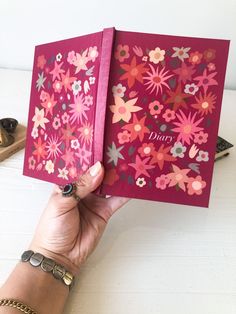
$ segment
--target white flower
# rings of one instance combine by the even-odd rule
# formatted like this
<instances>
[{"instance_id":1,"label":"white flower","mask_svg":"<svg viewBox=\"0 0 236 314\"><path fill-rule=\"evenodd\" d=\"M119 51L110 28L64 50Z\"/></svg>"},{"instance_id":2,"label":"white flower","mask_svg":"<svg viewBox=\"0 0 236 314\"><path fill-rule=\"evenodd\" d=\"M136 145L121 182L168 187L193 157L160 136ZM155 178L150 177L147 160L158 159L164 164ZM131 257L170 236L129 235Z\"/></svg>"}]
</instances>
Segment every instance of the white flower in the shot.
<instances>
[{"instance_id":1,"label":"white flower","mask_svg":"<svg viewBox=\"0 0 236 314\"><path fill-rule=\"evenodd\" d=\"M35 140L38 136L38 128L33 127L35 128L32 129L31 135Z\"/></svg>"},{"instance_id":2,"label":"white flower","mask_svg":"<svg viewBox=\"0 0 236 314\"><path fill-rule=\"evenodd\" d=\"M80 146L80 144L78 140L76 139L72 140L71 141L71 148L76 149L78 149Z\"/></svg>"},{"instance_id":3,"label":"white flower","mask_svg":"<svg viewBox=\"0 0 236 314\"><path fill-rule=\"evenodd\" d=\"M92 61L93 62L94 62L98 55L97 46L93 46L95 47L90 47L89 49L88 56Z\"/></svg>"},{"instance_id":4,"label":"white flower","mask_svg":"<svg viewBox=\"0 0 236 314\"><path fill-rule=\"evenodd\" d=\"M34 128L38 128L40 125L44 130L45 128L45 123L48 123L49 121L48 119L44 117L44 109L39 110L39 108L35 107L35 114L33 118L32 117L32 121L34 121Z\"/></svg>"},{"instance_id":5,"label":"white flower","mask_svg":"<svg viewBox=\"0 0 236 314\"><path fill-rule=\"evenodd\" d=\"M89 80L85 80L83 88L84 88L84 93L87 94L87 93L90 89L90 87L88 81Z\"/></svg>"},{"instance_id":6,"label":"white flower","mask_svg":"<svg viewBox=\"0 0 236 314\"><path fill-rule=\"evenodd\" d=\"M183 158L184 156L184 152L186 152L186 147L181 144L183 143L179 142L176 142L173 147L172 147L170 151L171 151L171 153L174 157L178 157Z\"/></svg>"},{"instance_id":7,"label":"white flower","mask_svg":"<svg viewBox=\"0 0 236 314\"><path fill-rule=\"evenodd\" d=\"M142 177L138 178L136 181L136 185L140 187L142 187L146 185L146 182L144 178Z\"/></svg>"},{"instance_id":8,"label":"white flower","mask_svg":"<svg viewBox=\"0 0 236 314\"><path fill-rule=\"evenodd\" d=\"M158 64L159 62L164 60L165 50L162 50L158 47L156 47L155 50L151 50L149 53L149 58L150 62L153 62L154 64Z\"/></svg>"},{"instance_id":9,"label":"white flower","mask_svg":"<svg viewBox=\"0 0 236 314\"><path fill-rule=\"evenodd\" d=\"M126 92L126 88L124 85L123 87L121 83L120 83L117 85L112 87L112 91L114 96L115 96L123 97L124 95L125 90Z\"/></svg>"},{"instance_id":10,"label":"white flower","mask_svg":"<svg viewBox=\"0 0 236 314\"><path fill-rule=\"evenodd\" d=\"M56 61L60 62L62 58L62 54L60 53L58 53L56 57Z\"/></svg>"},{"instance_id":11,"label":"white flower","mask_svg":"<svg viewBox=\"0 0 236 314\"><path fill-rule=\"evenodd\" d=\"M95 77L91 77L93 76L89 77L89 81L91 85L95 83Z\"/></svg>"},{"instance_id":12,"label":"white flower","mask_svg":"<svg viewBox=\"0 0 236 314\"><path fill-rule=\"evenodd\" d=\"M68 176L67 175L69 172L66 168L65 166L63 169L58 168L58 173L59 171L58 177L64 179L68 180Z\"/></svg>"},{"instance_id":13,"label":"white flower","mask_svg":"<svg viewBox=\"0 0 236 314\"><path fill-rule=\"evenodd\" d=\"M73 94L75 95L79 94L77 93L82 90L81 84L81 80L77 80L79 81L74 81L74 83L72 85Z\"/></svg>"},{"instance_id":14,"label":"white flower","mask_svg":"<svg viewBox=\"0 0 236 314\"><path fill-rule=\"evenodd\" d=\"M142 59L142 61L146 61L145 62L148 60L148 56L143 56Z\"/></svg>"},{"instance_id":15,"label":"white flower","mask_svg":"<svg viewBox=\"0 0 236 314\"><path fill-rule=\"evenodd\" d=\"M196 159L196 161L200 162L201 161L207 162L209 159L209 157L208 152L200 150Z\"/></svg>"},{"instance_id":16,"label":"white flower","mask_svg":"<svg viewBox=\"0 0 236 314\"><path fill-rule=\"evenodd\" d=\"M184 92L190 94L195 95L195 94L199 89L199 87L193 83L191 84L186 84L185 87Z\"/></svg>"},{"instance_id":17,"label":"white flower","mask_svg":"<svg viewBox=\"0 0 236 314\"><path fill-rule=\"evenodd\" d=\"M184 61L184 59L189 57L188 51L191 49L189 47L185 48L183 47L179 48L177 47L173 47L174 52L175 51L173 55L172 53L172 57L177 57L182 61Z\"/></svg>"},{"instance_id":18,"label":"white flower","mask_svg":"<svg viewBox=\"0 0 236 314\"><path fill-rule=\"evenodd\" d=\"M53 173L54 171L54 162L53 164L52 160L49 160L46 162L45 169L48 173L49 174Z\"/></svg>"}]
</instances>

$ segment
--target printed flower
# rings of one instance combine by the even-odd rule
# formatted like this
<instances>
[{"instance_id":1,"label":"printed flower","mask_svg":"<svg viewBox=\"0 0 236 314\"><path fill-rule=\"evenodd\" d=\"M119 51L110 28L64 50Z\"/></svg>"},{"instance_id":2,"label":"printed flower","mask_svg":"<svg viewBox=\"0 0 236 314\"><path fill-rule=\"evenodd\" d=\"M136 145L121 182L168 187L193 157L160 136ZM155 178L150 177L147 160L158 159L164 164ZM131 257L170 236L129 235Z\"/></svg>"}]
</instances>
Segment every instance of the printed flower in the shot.
<instances>
[{"instance_id":1,"label":"printed flower","mask_svg":"<svg viewBox=\"0 0 236 314\"><path fill-rule=\"evenodd\" d=\"M53 164L52 160L47 160L45 167L45 169L48 173L49 174L54 173L54 162Z\"/></svg>"},{"instance_id":2,"label":"printed flower","mask_svg":"<svg viewBox=\"0 0 236 314\"><path fill-rule=\"evenodd\" d=\"M63 112L65 113L61 116L63 124L65 124L69 122L69 120L70 116L66 113L68 112Z\"/></svg>"},{"instance_id":3,"label":"printed flower","mask_svg":"<svg viewBox=\"0 0 236 314\"><path fill-rule=\"evenodd\" d=\"M135 45L133 48L133 52L139 57L142 57L143 56L143 52L142 48Z\"/></svg>"},{"instance_id":4,"label":"printed flower","mask_svg":"<svg viewBox=\"0 0 236 314\"><path fill-rule=\"evenodd\" d=\"M173 172L166 175L170 181L169 183L169 187L178 185L178 187L184 191L186 191L186 188L185 183L187 183L189 179L187 175L189 173L190 169L181 169L177 166L173 164L172 163Z\"/></svg>"},{"instance_id":5,"label":"printed flower","mask_svg":"<svg viewBox=\"0 0 236 314\"><path fill-rule=\"evenodd\" d=\"M205 62L209 62L215 59L216 53L217 52L213 49L212 49L208 48L210 49L205 50L203 54L203 58L207 61Z\"/></svg>"},{"instance_id":6,"label":"printed flower","mask_svg":"<svg viewBox=\"0 0 236 314\"><path fill-rule=\"evenodd\" d=\"M81 84L81 80L75 81L77 80L75 80L72 85L73 94L75 95L79 94L77 93L82 90Z\"/></svg>"},{"instance_id":7,"label":"printed flower","mask_svg":"<svg viewBox=\"0 0 236 314\"><path fill-rule=\"evenodd\" d=\"M187 107L185 99L187 99L190 97L192 97L192 95L183 93L182 91L181 84L179 84L176 89L175 91L169 90L171 91L167 91L169 97L165 102L168 104L173 104L173 110L175 111L181 107L187 108Z\"/></svg>"},{"instance_id":8,"label":"printed flower","mask_svg":"<svg viewBox=\"0 0 236 314\"><path fill-rule=\"evenodd\" d=\"M156 188L163 190L166 189L167 186L170 181L168 177L167 176L163 174L164 175L160 175L162 176L156 178L155 180L156 184Z\"/></svg>"},{"instance_id":9,"label":"printed flower","mask_svg":"<svg viewBox=\"0 0 236 314\"><path fill-rule=\"evenodd\" d=\"M136 180L142 174L148 177L150 177L150 174L146 171L155 168L155 166L147 164L150 159L150 157L146 158L142 160L141 159L137 154L136 157L136 158L134 163L129 163L128 165L132 167L136 170L135 177Z\"/></svg>"},{"instance_id":10,"label":"printed flower","mask_svg":"<svg viewBox=\"0 0 236 314\"><path fill-rule=\"evenodd\" d=\"M151 115L155 115L160 114L163 107L163 105L161 105L159 101L154 101L149 104L150 113Z\"/></svg>"},{"instance_id":11,"label":"printed flower","mask_svg":"<svg viewBox=\"0 0 236 314\"><path fill-rule=\"evenodd\" d=\"M138 149L138 153L142 156L140 157L146 157L154 154L155 150L155 148L153 144L154 143L143 143L141 147Z\"/></svg>"},{"instance_id":12,"label":"printed flower","mask_svg":"<svg viewBox=\"0 0 236 314\"><path fill-rule=\"evenodd\" d=\"M63 169L58 168L58 173L59 171L58 177L63 179L68 180L68 176L67 176L69 172L66 168L65 166Z\"/></svg>"},{"instance_id":13,"label":"printed flower","mask_svg":"<svg viewBox=\"0 0 236 314\"><path fill-rule=\"evenodd\" d=\"M159 71L158 67L155 69L150 63L149 65L152 71L148 71L147 74L148 76L143 77L144 80L147 80L147 82L143 84L146 85L147 85L147 90L151 89L152 90L148 92L151 93L156 92L156 96L160 90L161 93L163 85L169 89L170 88L166 82L169 78L173 76L173 74L169 75L167 70L166 72L164 67Z\"/></svg>"},{"instance_id":14,"label":"printed flower","mask_svg":"<svg viewBox=\"0 0 236 314\"><path fill-rule=\"evenodd\" d=\"M202 177L200 176L195 177L197 178L190 177L188 180L187 188L188 190L188 194L191 195L196 194L198 195L202 194L202 189L206 187L206 182L202 180Z\"/></svg>"},{"instance_id":15,"label":"printed flower","mask_svg":"<svg viewBox=\"0 0 236 314\"><path fill-rule=\"evenodd\" d=\"M117 137L118 137L119 144L123 144L129 142L130 140L130 132L129 134L127 130L124 131L119 133L118 133Z\"/></svg>"},{"instance_id":16,"label":"printed flower","mask_svg":"<svg viewBox=\"0 0 236 314\"><path fill-rule=\"evenodd\" d=\"M122 84L120 83L117 85L112 87L112 91L114 96L116 96L123 97L124 95L125 90L126 92L126 87L122 86Z\"/></svg>"},{"instance_id":17,"label":"printed flower","mask_svg":"<svg viewBox=\"0 0 236 314\"><path fill-rule=\"evenodd\" d=\"M72 114L70 118L70 119L73 124L76 120L78 124L83 122L83 118L87 120L88 119L86 111L90 110L89 109L85 104L84 97L81 93L81 96L79 93L76 95L74 95L74 103L69 105L69 107L73 108L69 111Z\"/></svg>"},{"instance_id":18,"label":"printed flower","mask_svg":"<svg viewBox=\"0 0 236 314\"><path fill-rule=\"evenodd\" d=\"M166 122L170 122L170 121L175 119L175 112L174 110L166 109L165 113L161 116L165 119Z\"/></svg>"},{"instance_id":19,"label":"printed flower","mask_svg":"<svg viewBox=\"0 0 236 314\"><path fill-rule=\"evenodd\" d=\"M186 84L185 86L184 93L191 94L191 95L195 95L195 93L199 90L198 86L197 86L193 83L191 84Z\"/></svg>"},{"instance_id":20,"label":"printed flower","mask_svg":"<svg viewBox=\"0 0 236 314\"><path fill-rule=\"evenodd\" d=\"M193 108L198 109L198 113L202 114L201 115L201 116L206 115L209 113L211 114L213 109L215 109L215 107L214 105L216 101L216 96L211 92L205 95L204 95L200 93L199 98L195 97L196 101L197 101L196 103L191 105Z\"/></svg>"},{"instance_id":21,"label":"printed flower","mask_svg":"<svg viewBox=\"0 0 236 314\"><path fill-rule=\"evenodd\" d=\"M154 64L158 64L159 62L164 60L165 52L165 50L162 50L158 47L156 47L155 50L150 50L149 53L149 58L150 62L153 62Z\"/></svg>"},{"instance_id":22,"label":"printed flower","mask_svg":"<svg viewBox=\"0 0 236 314\"><path fill-rule=\"evenodd\" d=\"M207 143L208 135L208 133L205 133L202 131L200 132L196 134L195 133L194 139L194 143L200 144L205 143Z\"/></svg>"},{"instance_id":23,"label":"printed flower","mask_svg":"<svg viewBox=\"0 0 236 314\"><path fill-rule=\"evenodd\" d=\"M36 161L32 155L31 157L29 157L28 161L28 165L29 169L35 170L33 169L35 169Z\"/></svg>"},{"instance_id":24,"label":"printed flower","mask_svg":"<svg viewBox=\"0 0 236 314\"><path fill-rule=\"evenodd\" d=\"M54 65L54 69L48 73L52 74L53 78L52 76L52 81L54 81L56 79L60 80L60 74L62 74L66 71L65 70L61 68L63 64L63 62L59 63L58 64L55 60Z\"/></svg>"},{"instance_id":25,"label":"printed flower","mask_svg":"<svg viewBox=\"0 0 236 314\"><path fill-rule=\"evenodd\" d=\"M143 56L142 59L142 61L146 61L145 62L148 60L148 56Z\"/></svg>"},{"instance_id":26,"label":"printed flower","mask_svg":"<svg viewBox=\"0 0 236 314\"><path fill-rule=\"evenodd\" d=\"M44 159L47 154L46 150L45 149L46 143L43 143L41 138L39 136L38 141L39 142L34 142L35 151L34 149L33 154L34 155L37 157L37 162L39 162L41 158Z\"/></svg>"},{"instance_id":27,"label":"printed flower","mask_svg":"<svg viewBox=\"0 0 236 314\"><path fill-rule=\"evenodd\" d=\"M131 142L135 140L138 137L141 142L143 141L144 136L146 133L150 133L150 130L145 126L145 122L146 116L145 116L139 120L138 119L136 115L135 113L133 116L133 122L125 125L121 128L129 131L131 135L130 136L130 140Z\"/></svg>"},{"instance_id":28,"label":"printed flower","mask_svg":"<svg viewBox=\"0 0 236 314\"><path fill-rule=\"evenodd\" d=\"M69 172L68 173L70 177L74 179L77 178L77 171L76 167L73 166L69 168Z\"/></svg>"},{"instance_id":29,"label":"printed flower","mask_svg":"<svg viewBox=\"0 0 236 314\"><path fill-rule=\"evenodd\" d=\"M89 81L91 85L95 83L96 78L91 76L89 77Z\"/></svg>"},{"instance_id":30,"label":"printed flower","mask_svg":"<svg viewBox=\"0 0 236 314\"><path fill-rule=\"evenodd\" d=\"M73 139L75 140L71 140L71 148L76 149L78 149L80 147L80 143L79 143L78 139Z\"/></svg>"},{"instance_id":31,"label":"printed flower","mask_svg":"<svg viewBox=\"0 0 236 314\"><path fill-rule=\"evenodd\" d=\"M35 140L38 136L38 128L33 127L31 134L31 135Z\"/></svg>"},{"instance_id":32,"label":"printed flower","mask_svg":"<svg viewBox=\"0 0 236 314\"><path fill-rule=\"evenodd\" d=\"M170 155L169 156L169 152L171 147L172 146L164 147L164 144L162 144L157 151L153 151L155 152L151 155L153 156L150 162L152 164L157 163L161 171L163 169L164 163L165 161L169 162L170 161L174 161L177 159Z\"/></svg>"},{"instance_id":33,"label":"printed flower","mask_svg":"<svg viewBox=\"0 0 236 314\"><path fill-rule=\"evenodd\" d=\"M203 73L203 75L199 76L194 78L194 80L198 81L197 86L199 87L203 87L204 93L206 93L209 86L211 86L218 85L217 81L214 78L217 73L218 72L212 72L214 73L207 74L207 70L205 69Z\"/></svg>"},{"instance_id":34,"label":"printed flower","mask_svg":"<svg viewBox=\"0 0 236 314\"><path fill-rule=\"evenodd\" d=\"M111 186L112 185L118 180L119 180L119 175L117 173L115 168L111 169L105 171L105 176L103 182L104 183Z\"/></svg>"},{"instance_id":35,"label":"printed flower","mask_svg":"<svg viewBox=\"0 0 236 314\"><path fill-rule=\"evenodd\" d=\"M59 147L60 146L62 142L60 141L59 143L59 139L56 135L54 136L50 136L52 137L48 139L46 146L48 157L47 155L48 160L50 158L56 158L62 153Z\"/></svg>"},{"instance_id":36,"label":"printed flower","mask_svg":"<svg viewBox=\"0 0 236 314\"><path fill-rule=\"evenodd\" d=\"M48 93L43 90L42 90L40 94L40 99L43 103L44 102L49 98L47 97L50 97L49 93Z\"/></svg>"},{"instance_id":37,"label":"printed flower","mask_svg":"<svg viewBox=\"0 0 236 314\"><path fill-rule=\"evenodd\" d=\"M92 152L87 150L85 146L85 142L82 147L81 145L78 149L78 150L79 151L74 154L78 157L81 164L85 163L88 164L90 163L90 158L92 154Z\"/></svg>"},{"instance_id":38,"label":"printed flower","mask_svg":"<svg viewBox=\"0 0 236 314\"><path fill-rule=\"evenodd\" d=\"M200 150L198 153L198 155L196 159L196 161L200 162L202 161L207 162L209 160L209 156L208 152Z\"/></svg>"},{"instance_id":39,"label":"printed flower","mask_svg":"<svg viewBox=\"0 0 236 314\"><path fill-rule=\"evenodd\" d=\"M173 123L176 127L171 130L178 133L179 133L177 139L178 143L180 140L184 145L185 141L188 145L190 145L190 141L194 138L195 134L204 129L198 125L202 122L203 118L198 119L200 120L195 120L197 112L195 112L192 117L190 111L188 117L182 112L184 111L179 110L179 113L176 113L177 119L178 117L179 122L173 122Z\"/></svg>"},{"instance_id":40,"label":"printed flower","mask_svg":"<svg viewBox=\"0 0 236 314\"><path fill-rule=\"evenodd\" d=\"M43 128L44 130L45 128L45 124L49 122L49 120L48 119L44 117L44 109L41 109L41 110L37 107L35 107L35 114L32 119L32 120L34 123L34 128L38 128L39 126Z\"/></svg>"},{"instance_id":41,"label":"printed flower","mask_svg":"<svg viewBox=\"0 0 236 314\"><path fill-rule=\"evenodd\" d=\"M78 129L79 133L80 131L79 138L82 140L80 141L87 143L85 144L90 144L92 142L93 134L93 127L90 123L86 122L79 128Z\"/></svg>"},{"instance_id":42,"label":"printed flower","mask_svg":"<svg viewBox=\"0 0 236 314\"><path fill-rule=\"evenodd\" d=\"M140 187L142 187L146 185L146 182L144 177L141 177L136 180L136 185Z\"/></svg>"},{"instance_id":43,"label":"printed flower","mask_svg":"<svg viewBox=\"0 0 236 314\"><path fill-rule=\"evenodd\" d=\"M93 105L93 96L89 95L85 96L84 101L84 105L85 103L88 107L89 106Z\"/></svg>"},{"instance_id":44,"label":"printed flower","mask_svg":"<svg viewBox=\"0 0 236 314\"><path fill-rule=\"evenodd\" d=\"M61 157L65 162L65 166L67 167L69 165L73 165L75 162L74 156L74 152L72 150L68 149L67 148L65 152Z\"/></svg>"},{"instance_id":45,"label":"printed flower","mask_svg":"<svg viewBox=\"0 0 236 314\"><path fill-rule=\"evenodd\" d=\"M57 103L58 102L54 100L54 95L53 93L51 97L49 96L46 101L42 103L42 108L43 106L46 110L46 117L49 111L52 116L53 114L53 109L56 105Z\"/></svg>"},{"instance_id":46,"label":"printed flower","mask_svg":"<svg viewBox=\"0 0 236 314\"><path fill-rule=\"evenodd\" d=\"M37 67L41 69L43 69L46 63L46 59L44 55L40 55L39 57L38 55L37 62Z\"/></svg>"},{"instance_id":47,"label":"printed flower","mask_svg":"<svg viewBox=\"0 0 236 314\"><path fill-rule=\"evenodd\" d=\"M62 134L61 139L65 141L66 141L66 145L68 146L70 141L76 139L75 132L75 128L76 128L75 126L73 127L69 125L69 122L66 126L66 128L61 128L61 132Z\"/></svg>"},{"instance_id":48,"label":"printed flower","mask_svg":"<svg viewBox=\"0 0 236 314\"><path fill-rule=\"evenodd\" d=\"M189 152L189 157L192 159L195 157L199 150L195 144L193 144L190 149Z\"/></svg>"},{"instance_id":49,"label":"printed flower","mask_svg":"<svg viewBox=\"0 0 236 314\"><path fill-rule=\"evenodd\" d=\"M113 114L112 123L115 123L120 121L121 119L126 122L129 122L131 115L132 112L136 112L142 110L142 108L138 106L135 106L136 102L137 102L138 98L131 99L126 102L120 97L118 96L114 96L115 105L111 105L109 106L111 111Z\"/></svg>"},{"instance_id":50,"label":"printed flower","mask_svg":"<svg viewBox=\"0 0 236 314\"><path fill-rule=\"evenodd\" d=\"M88 53L88 59L92 61L93 63L98 56L97 46L93 46L95 47L90 47Z\"/></svg>"},{"instance_id":51,"label":"printed flower","mask_svg":"<svg viewBox=\"0 0 236 314\"><path fill-rule=\"evenodd\" d=\"M61 81L55 80L55 82L53 84L53 88L55 92L60 93L62 89L63 86Z\"/></svg>"},{"instance_id":52,"label":"printed flower","mask_svg":"<svg viewBox=\"0 0 236 314\"><path fill-rule=\"evenodd\" d=\"M44 77L44 73L42 71L41 75L39 72L38 74L38 78L36 82L36 87L39 92L41 88L45 88L44 83L46 79L46 77Z\"/></svg>"},{"instance_id":53,"label":"printed flower","mask_svg":"<svg viewBox=\"0 0 236 314\"><path fill-rule=\"evenodd\" d=\"M60 62L62 58L62 54L60 53L59 52L56 56L56 61Z\"/></svg>"},{"instance_id":54,"label":"printed flower","mask_svg":"<svg viewBox=\"0 0 236 314\"><path fill-rule=\"evenodd\" d=\"M52 125L55 130L58 130L56 129L60 128L61 124L60 118L58 117L54 117L54 119Z\"/></svg>"},{"instance_id":55,"label":"printed flower","mask_svg":"<svg viewBox=\"0 0 236 314\"><path fill-rule=\"evenodd\" d=\"M177 69L172 71L179 76L178 81L181 82L186 83L186 81L190 81L192 80L192 76L196 71L193 65L189 66L188 66L183 62L182 61L181 67Z\"/></svg>"},{"instance_id":56,"label":"printed flower","mask_svg":"<svg viewBox=\"0 0 236 314\"><path fill-rule=\"evenodd\" d=\"M128 45L123 45L119 44L116 49L115 55L115 59L116 59L120 62L124 62L125 59L129 58L130 54L129 53L129 49Z\"/></svg>"},{"instance_id":57,"label":"printed flower","mask_svg":"<svg viewBox=\"0 0 236 314\"><path fill-rule=\"evenodd\" d=\"M211 71L217 70L216 69L216 67L214 63L209 63L207 66L208 70Z\"/></svg>"},{"instance_id":58,"label":"printed flower","mask_svg":"<svg viewBox=\"0 0 236 314\"><path fill-rule=\"evenodd\" d=\"M140 82L141 83L143 83L143 73L144 73L149 69L145 68L145 63L137 64L135 55L132 59L131 64L122 64L120 65L121 67L126 73L123 74L120 78L120 80L126 80L127 78L128 83L128 87L130 88L134 85L136 80Z\"/></svg>"},{"instance_id":59,"label":"printed flower","mask_svg":"<svg viewBox=\"0 0 236 314\"><path fill-rule=\"evenodd\" d=\"M174 146L171 149L172 156L182 158L184 157L184 153L186 152L186 147L181 144L183 143L179 142L175 142Z\"/></svg>"},{"instance_id":60,"label":"printed flower","mask_svg":"<svg viewBox=\"0 0 236 314\"><path fill-rule=\"evenodd\" d=\"M75 79L76 81L76 77L71 77L70 74L70 70L68 69L66 73L67 74L61 74L61 80L66 92L69 90L70 92L72 89L72 88L71 84L74 83Z\"/></svg>"},{"instance_id":61,"label":"printed flower","mask_svg":"<svg viewBox=\"0 0 236 314\"><path fill-rule=\"evenodd\" d=\"M108 149L107 153L106 153L109 158L110 159L106 162L108 163L113 162L113 163L116 167L119 159L124 159L124 156L120 153L121 151L124 147L125 146L116 147L116 146L114 142L113 141L110 147L108 144Z\"/></svg>"},{"instance_id":62,"label":"printed flower","mask_svg":"<svg viewBox=\"0 0 236 314\"><path fill-rule=\"evenodd\" d=\"M192 53L191 53L189 58L189 62L193 64L193 65L198 64L200 63L203 56L202 54L197 51Z\"/></svg>"},{"instance_id":63,"label":"printed flower","mask_svg":"<svg viewBox=\"0 0 236 314\"><path fill-rule=\"evenodd\" d=\"M77 67L76 68L75 74L79 73L82 70L86 70L88 69L86 64L89 60L89 58L85 55L87 55L88 49L86 49L82 54L76 53L75 59L75 61L73 57L74 57L72 53L69 59L69 54L68 56L69 60L72 62L73 59L73 65Z\"/></svg>"},{"instance_id":64,"label":"printed flower","mask_svg":"<svg viewBox=\"0 0 236 314\"><path fill-rule=\"evenodd\" d=\"M74 64L74 63L76 59L75 51L71 51L68 53L67 60L69 64Z\"/></svg>"},{"instance_id":65,"label":"printed flower","mask_svg":"<svg viewBox=\"0 0 236 314\"><path fill-rule=\"evenodd\" d=\"M174 47L173 48L174 52L175 50L174 55L173 53L171 57L178 57L181 61L185 61L183 60L189 57L188 51L192 48L186 47L188 48L180 47L182 48Z\"/></svg>"}]
</instances>

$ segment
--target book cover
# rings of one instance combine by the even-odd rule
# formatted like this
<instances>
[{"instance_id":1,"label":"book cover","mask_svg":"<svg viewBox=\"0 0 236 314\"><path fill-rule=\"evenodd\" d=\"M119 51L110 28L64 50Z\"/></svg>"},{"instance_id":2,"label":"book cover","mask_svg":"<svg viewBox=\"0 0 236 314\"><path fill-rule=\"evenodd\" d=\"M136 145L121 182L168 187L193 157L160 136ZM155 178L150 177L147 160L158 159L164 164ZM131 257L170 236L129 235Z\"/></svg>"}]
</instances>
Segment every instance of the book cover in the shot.
<instances>
[{"instance_id":1,"label":"book cover","mask_svg":"<svg viewBox=\"0 0 236 314\"><path fill-rule=\"evenodd\" d=\"M24 174L58 184L65 184L74 180L97 160L102 160L106 173L103 183L97 193L199 206L208 206L212 177L216 143L229 45L229 40L184 37L121 31L111 28L94 34L43 45L36 46L33 73L24 169Z\"/></svg>"}]
</instances>

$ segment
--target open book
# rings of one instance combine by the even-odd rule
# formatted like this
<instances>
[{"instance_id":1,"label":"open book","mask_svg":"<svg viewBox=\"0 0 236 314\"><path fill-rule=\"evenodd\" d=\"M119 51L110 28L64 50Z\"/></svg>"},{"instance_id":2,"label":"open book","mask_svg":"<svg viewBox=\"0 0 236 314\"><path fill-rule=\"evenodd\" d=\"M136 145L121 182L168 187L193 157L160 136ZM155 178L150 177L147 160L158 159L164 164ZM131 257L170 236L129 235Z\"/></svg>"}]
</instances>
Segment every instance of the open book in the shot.
<instances>
[{"instance_id":1,"label":"open book","mask_svg":"<svg viewBox=\"0 0 236 314\"><path fill-rule=\"evenodd\" d=\"M228 40L183 37L122 31L118 31L113 28L107 28L100 32L37 46L35 50L24 167L25 175L62 185L73 182L97 160L102 161L106 171L104 181L96 193L199 206L208 206L225 75L229 44Z\"/></svg>"}]
</instances>

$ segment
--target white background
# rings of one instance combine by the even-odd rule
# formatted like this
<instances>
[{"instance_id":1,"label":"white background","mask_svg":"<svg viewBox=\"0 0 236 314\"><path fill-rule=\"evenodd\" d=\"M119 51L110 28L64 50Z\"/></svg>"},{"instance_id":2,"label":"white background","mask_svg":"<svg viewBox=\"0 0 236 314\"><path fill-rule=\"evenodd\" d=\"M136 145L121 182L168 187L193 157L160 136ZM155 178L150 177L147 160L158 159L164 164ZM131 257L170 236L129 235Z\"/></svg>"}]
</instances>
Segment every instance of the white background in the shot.
<instances>
[{"instance_id":1,"label":"white background","mask_svg":"<svg viewBox=\"0 0 236 314\"><path fill-rule=\"evenodd\" d=\"M42 0L38 1L26 0L0 0L0 67L32 70L34 46L38 44L64 39L102 30L105 27L115 26L117 29L144 32L176 35L230 39L231 43L229 61L226 80L226 88L236 89L236 60L235 56L236 44L236 0L181 0L177 1L165 0L102 0L98 1L94 0Z\"/></svg>"}]
</instances>

